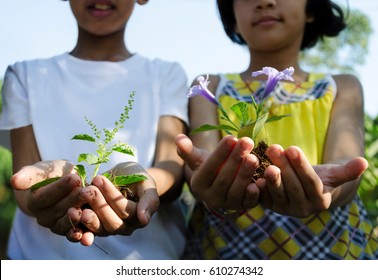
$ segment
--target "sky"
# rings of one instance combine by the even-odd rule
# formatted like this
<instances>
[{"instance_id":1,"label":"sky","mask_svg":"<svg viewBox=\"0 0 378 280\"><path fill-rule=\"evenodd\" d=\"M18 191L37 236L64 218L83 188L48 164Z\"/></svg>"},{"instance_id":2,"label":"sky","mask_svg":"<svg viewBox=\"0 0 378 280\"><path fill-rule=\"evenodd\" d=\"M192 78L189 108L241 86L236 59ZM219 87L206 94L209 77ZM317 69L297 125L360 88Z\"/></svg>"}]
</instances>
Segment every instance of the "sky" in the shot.
<instances>
[{"instance_id":1,"label":"sky","mask_svg":"<svg viewBox=\"0 0 378 280\"><path fill-rule=\"evenodd\" d=\"M193 81L198 75L209 73L213 74L231 72L243 72L247 66L249 57L245 49L231 42L225 34L216 10L215 0L149 0L147 5L141 6L137 5L127 27L126 43L131 52L136 52L147 57L179 62L187 73L189 82ZM7 66L21 60L48 57L72 50L76 41L77 31L76 24L67 2L56 0L13 0L3 1L0 16L0 78L3 77ZM378 94L376 83L376 66L378 59L378 25L378 0L349 0L350 7L361 11L369 17L374 31L369 44L369 53L364 66L358 68L357 72L364 88L365 100L365 112L374 117L378 115ZM344 3L348 0L338 0L338 2Z\"/></svg>"}]
</instances>

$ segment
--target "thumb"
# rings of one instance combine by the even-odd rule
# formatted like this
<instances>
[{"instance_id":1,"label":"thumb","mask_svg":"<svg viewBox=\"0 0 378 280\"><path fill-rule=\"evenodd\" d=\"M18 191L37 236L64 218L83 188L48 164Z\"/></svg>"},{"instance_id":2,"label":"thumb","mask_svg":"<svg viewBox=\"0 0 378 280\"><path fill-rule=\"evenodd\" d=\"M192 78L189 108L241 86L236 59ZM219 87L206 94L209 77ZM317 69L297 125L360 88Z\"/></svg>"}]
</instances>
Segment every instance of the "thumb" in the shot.
<instances>
[{"instance_id":1,"label":"thumb","mask_svg":"<svg viewBox=\"0 0 378 280\"><path fill-rule=\"evenodd\" d=\"M335 166L329 168L325 167L324 171L322 166L314 166L315 170L322 179L323 183L331 186L336 187L345 183L346 182L355 180L359 178L364 172L368 168L368 164L367 160L362 157L356 157L343 164L331 164ZM324 174L325 171L326 175L322 176L322 172Z\"/></svg>"},{"instance_id":2,"label":"thumb","mask_svg":"<svg viewBox=\"0 0 378 280\"><path fill-rule=\"evenodd\" d=\"M144 191L137 204L137 216L140 223L144 226L146 226L150 221L153 214L158 210L160 202L156 189L157 188L149 188Z\"/></svg>"},{"instance_id":3,"label":"thumb","mask_svg":"<svg viewBox=\"0 0 378 280\"><path fill-rule=\"evenodd\" d=\"M24 190L28 189L35 184L47 179L57 177L61 177L65 175L71 174L74 170L74 165L72 162L64 160L54 160L50 161L41 161L36 163L32 165L25 166L16 173L11 177L11 183L12 187L16 190Z\"/></svg>"},{"instance_id":4,"label":"thumb","mask_svg":"<svg viewBox=\"0 0 378 280\"><path fill-rule=\"evenodd\" d=\"M183 134L180 134L176 136L175 140L177 147L177 152L180 157L184 160L191 170L194 170L200 166L204 161L204 151L200 149L195 147L189 137Z\"/></svg>"},{"instance_id":5,"label":"thumb","mask_svg":"<svg viewBox=\"0 0 378 280\"><path fill-rule=\"evenodd\" d=\"M366 159L362 157L357 157L352 159L345 164L345 168L344 173L347 180L354 180L360 177L365 171L368 167L368 163Z\"/></svg>"}]
</instances>

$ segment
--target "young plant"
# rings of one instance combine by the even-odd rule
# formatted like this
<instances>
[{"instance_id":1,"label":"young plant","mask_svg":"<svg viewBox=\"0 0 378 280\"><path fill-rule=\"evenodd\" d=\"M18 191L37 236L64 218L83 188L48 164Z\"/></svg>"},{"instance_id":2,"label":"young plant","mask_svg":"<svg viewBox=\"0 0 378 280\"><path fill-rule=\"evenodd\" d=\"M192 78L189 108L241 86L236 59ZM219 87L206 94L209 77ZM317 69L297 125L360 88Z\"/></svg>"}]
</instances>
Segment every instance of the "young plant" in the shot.
<instances>
[{"instance_id":1,"label":"young plant","mask_svg":"<svg viewBox=\"0 0 378 280\"><path fill-rule=\"evenodd\" d=\"M279 120L289 115L270 115L269 110L270 106L267 100L279 81L284 80L294 81L292 75L294 72L294 68L290 67L282 71L279 71L271 67L265 67L260 71L252 72L252 78L263 74L268 76L262 97L261 96L257 103L253 95L251 105L244 101L239 101L230 108L239 122L237 125L228 114L222 105L208 89L207 87L210 82L202 76L196 78L199 84L191 87L188 94L188 98L199 95L216 105L221 113L220 117L224 124L214 125L205 124L195 129L191 133L193 134L205 131L214 130L224 131L228 134L234 134L239 138L246 136L251 138L256 144L252 152L259 158L260 165L256 172L252 177L252 182L263 176L266 167L271 164L270 159L266 156L265 152L268 146L263 140L258 141L257 137L267 123ZM252 105L255 112L248 108Z\"/></svg>"},{"instance_id":2,"label":"young plant","mask_svg":"<svg viewBox=\"0 0 378 280\"><path fill-rule=\"evenodd\" d=\"M199 84L191 87L188 94L188 98L198 95L205 97L209 101L217 105L222 115L219 117L229 124L211 125L205 124L198 128L193 130L192 134L204 131L215 130L220 130L225 132L228 134L236 133L237 137L240 138L246 135L255 141L266 123L277 121L289 115L269 116L269 107L266 102L266 101L280 80L285 80L294 81L291 75L295 72L293 67L288 68L280 72L274 68L270 67L265 67L260 71L252 72L252 77L264 74L268 76L266 85L263 96L258 104L252 95L252 105L255 110L255 115L251 115L248 109L249 104L244 101L239 101L230 108L239 121L239 125L235 124L231 119L221 103L215 98L214 94L209 91L207 87L209 83L207 76L206 79L202 76L198 77L197 80Z\"/></svg>"},{"instance_id":3,"label":"young plant","mask_svg":"<svg viewBox=\"0 0 378 280\"><path fill-rule=\"evenodd\" d=\"M293 67L288 68L280 72L271 67L265 67L260 71L252 72L252 77L264 74L268 76L265 88L262 96L257 103L253 95L252 98L252 105L254 108L254 114L249 108L250 104L244 101L240 101L233 105L230 109L234 113L239 124L234 123L222 105L208 89L208 77L199 76L197 80L199 84L191 87L188 94L188 98L199 95L216 105L221 113L220 118L225 123L217 125L213 125L205 124L195 129L191 133L193 134L205 131L214 130L224 131L228 134L235 134L239 138L246 136L251 138L257 143L252 152L258 157L260 164L255 173L251 177L251 181L255 182L259 178L263 177L264 173L266 167L271 164L271 160L266 156L265 152L268 145L262 140L257 142L257 137L267 123L279 120L289 115L273 116L269 114L269 109L268 98L280 80L285 80L294 81L291 75L295 72ZM214 209L208 207L204 204L208 210L223 219L235 219L244 211L239 211L227 209Z\"/></svg>"},{"instance_id":4,"label":"young plant","mask_svg":"<svg viewBox=\"0 0 378 280\"><path fill-rule=\"evenodd\" d=\"M129 119L129 114L132 109L132 104L133 106L135 92L131 92L128 102L120 116L119 120L116 121L113 130L106 129L100 130L92 121L85 117L85 120L92 130L93 135L85 134L80 134L73 136L72 140L79 140L91 142L96 145L96 154L90 153L81 153L78 157L78 162L83 162L87 165L94 165L94 170L88 183L87 176L87 168L82 164L75 164L75 170L81 179L83 188L88 185L98 173L101 164L107 163L109 160L109 156L114 152L118 152L134 156L133 147L123 142L113 143L113 140L119 130L123 128L126 120ZM118 175L116 176L109 173L102 174L109 179L121 192L127 189L127 185L133 184L147 179L147 177L140 174ZM32 190L35 190L59 179L61 177L56 177L45 180L36 184L31 187Z\"/></svg>"}]
</instances>

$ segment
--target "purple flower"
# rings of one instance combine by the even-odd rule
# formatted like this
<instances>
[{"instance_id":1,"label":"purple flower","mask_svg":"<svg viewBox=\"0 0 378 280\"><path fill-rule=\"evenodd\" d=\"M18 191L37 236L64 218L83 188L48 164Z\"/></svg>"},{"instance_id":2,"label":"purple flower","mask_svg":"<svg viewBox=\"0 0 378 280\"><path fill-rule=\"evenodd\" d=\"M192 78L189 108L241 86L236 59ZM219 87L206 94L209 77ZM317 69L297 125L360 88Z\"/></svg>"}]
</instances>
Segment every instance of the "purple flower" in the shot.
<instances>
[{"instance_id":1,"label":"purple flower","mask_svg":"<svg viewBox=\"0 0 378 280\"><path fill-rule=\"evenodd\" d=\"M209 80L208 82L208 74L206 78L206 80L203 76L199 76L197 79L199 85L196 85L190 88L189 92L187 95L188 98L190 98L197 95L200 95L204 97L208 100L216 105L219 105L217 100L214 95L209 91L207 87L210 82Z\"/></svg>"},{"instance_id":2,"label":"purple flower","mask_svg":"<svg viewBox=\"0 0 378 280\"><path fill-rule=\"evenodd\" d=\"M287 68L283 71L279 71L274 68L270 67L263 67L263 69L259 71L256 71L252 73L252 77L255 77L263 74L268 76L267 82L266 85L264 92L263 99L267 98L274 89L279 81L281 80L285 80L294 81L291 75L294 73L294 68L292 67Z\"/></svg>"}]
</instances>

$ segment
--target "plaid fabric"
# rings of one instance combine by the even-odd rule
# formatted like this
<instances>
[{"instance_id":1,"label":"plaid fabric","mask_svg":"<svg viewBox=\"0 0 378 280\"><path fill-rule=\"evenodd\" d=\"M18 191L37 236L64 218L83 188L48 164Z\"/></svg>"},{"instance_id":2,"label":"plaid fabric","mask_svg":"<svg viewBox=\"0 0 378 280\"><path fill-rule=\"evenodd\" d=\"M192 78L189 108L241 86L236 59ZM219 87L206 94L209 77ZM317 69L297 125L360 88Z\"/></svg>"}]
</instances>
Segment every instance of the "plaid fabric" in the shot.
<instances>
[{"instance_id":1,"label":"plaid fabric","mask_svg":"<svg viewBox=\"0 0 378 280\"><path fill-rule=\"evenodd\" d=\"M184 259L232 259L236 260L249 259L277 259L281 260L294 259L378 259L378 242L363 205L357 196L351 204L331 211L324 211L316 215L311 216L305 219L301 219L280 215L259 206L246 212L234 221L225 220L204 209L202 205L198 204L195 209L189 226L188 241Z\"/></svg>"},{"instance_id":2,"label":"plaid fabric","mask_svg":"<svg viewBox=\"0 0 378 280\"><path fill-rule=\"evenodd\" d=\"M276 104L286 104L304 101L307 100L312 100L321 98L327 91L330 85L330 81L328 77L321 79L317 80L307 88L303 87L303 85L294 85L292 92L283 86L283 83L278 83L274 90L270 95ZM231 97L236 100L245 102L252 103L252 93L254 99L256 103L260 103L263 97L264 93L265 86L265 82L261 82L259 87L255 91L250 88L251 94L247 95L239 93L248 87L248 84L246 84L246 88L235 88L235 81L229 80L225 85L222 91L222 95L226 95ZM298 95L298 89L304 92Z\"/></svg>"},{"instance_id":3,"label":"plaid fabric","mask_svg":"<svg viewBox=\"0 0 378 280\"><path fill-rule=\"evenodd\" d=\"M212 212L208 211L202 204L198 203L193 212L189 225L188 238L185 259L290 259L378 259L378 241L360 198L356 196L352 203L336 209L322 212L304 219L280 215L261 206L256 207L244 213L235 219L226 220ZM272 95L274 104L290 104L319 99L326 95L334 86L332 78L324 75L320 78L301 84L279 84ZM249 85L241 82L239 76L233 75L239 81L228 80L219 96L228 96L240 101L252 102L251 92L257 104L264 89L264 83L253 88Z\"/></svg>"}]
</instances>

